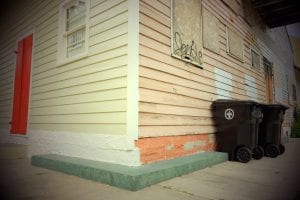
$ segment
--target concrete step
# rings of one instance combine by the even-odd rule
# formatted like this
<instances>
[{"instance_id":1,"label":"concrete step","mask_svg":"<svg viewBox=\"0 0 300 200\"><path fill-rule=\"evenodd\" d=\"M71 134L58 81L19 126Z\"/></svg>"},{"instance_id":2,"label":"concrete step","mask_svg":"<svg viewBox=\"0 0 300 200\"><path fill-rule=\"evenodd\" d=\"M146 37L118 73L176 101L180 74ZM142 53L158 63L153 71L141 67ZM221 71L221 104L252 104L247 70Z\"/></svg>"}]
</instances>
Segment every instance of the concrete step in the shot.
<instances>
[{"instance_id":1,"label":"concrete step","mask_svg":"<svg viewBox=\"0 0 300 200\"><path fill-rule=\"evenodd\" d=\"M0 144L0 159L17 159L26 158L27 149L27 145L18 144L6 143L4 144Z\"/></svg>"},{"instance_id":2,"label":"concrete step","mask_svg":"<svg viewBox=\"0 0 300 200\"><path fill-rule=\"evenodd\" d=\"M179 158L157 162L136 167L125 166L121 165L89 160L53 154L43 155L37 155L32 157L31 162L32 165L58 171L68 174L73 175L103 183L132 191L136 191L151 185L179 176L223 162L228 161L228 156L226 153L216 152L205 152Z\"/></svg>"}]
</instances>

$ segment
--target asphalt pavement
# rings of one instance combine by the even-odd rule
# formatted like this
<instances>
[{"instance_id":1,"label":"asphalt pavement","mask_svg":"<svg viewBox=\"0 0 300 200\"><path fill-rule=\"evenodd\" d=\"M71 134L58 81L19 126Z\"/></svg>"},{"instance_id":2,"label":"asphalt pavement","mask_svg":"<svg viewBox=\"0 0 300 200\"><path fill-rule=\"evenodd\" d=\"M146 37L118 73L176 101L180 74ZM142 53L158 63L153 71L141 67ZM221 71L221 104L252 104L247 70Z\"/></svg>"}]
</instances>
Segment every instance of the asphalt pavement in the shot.
<instances>
[{"instance_id":1,"label":"asphalt pavement","mask_svg":"<svg viewBox=\"0 0 300 200\"><path fill-rule=\"evenodd\" d=\"M2 156L0 156L0 199L41 200L99 200L171 200L270 200L300 200L300 139L291 139L286 146L286 152L282 155L276 158L271 158L265 157L260 160L253 160L245 164L229 161L160 183L135 192L125 190L73 176L45 169L31 166L30 159L23 156L17 157L10 153L11 156L3 156L3 152L8 152L9 145L1 145ZM10 147L10 151L14 148Z\"/></svg>"}]
</instances>

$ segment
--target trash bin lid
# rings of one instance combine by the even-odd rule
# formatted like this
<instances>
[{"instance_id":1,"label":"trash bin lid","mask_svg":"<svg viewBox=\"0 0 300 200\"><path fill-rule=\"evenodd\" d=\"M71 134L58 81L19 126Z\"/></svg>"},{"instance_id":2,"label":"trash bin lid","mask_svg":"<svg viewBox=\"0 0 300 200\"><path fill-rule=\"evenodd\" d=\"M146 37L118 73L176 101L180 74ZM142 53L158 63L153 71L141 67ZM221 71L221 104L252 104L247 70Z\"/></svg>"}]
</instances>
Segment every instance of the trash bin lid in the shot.
<instances>
[{"instance_id":1,"label":"trash bin lid","mask_svg":"<svg viewBox=\"0 0 300 200\"><path fill-rule=\"evenodd\" d=\"M219 100L215 100L213 103L216 105L222 105L226 106L231 105L260 105L260 104L252 100L240 100L224 99L217 99Z\"/></svg>"},{"instance_id":2,"label":"trash bin lid","mask_svg":"<svg viewBox=\"0 0 300 200\"><path fill-rule=\"evenodd\" d=\"M284 110L286 110L290 107L280 104L262 104L262 106L269 108L276 108Z\"/></svg>"}]
</instances>

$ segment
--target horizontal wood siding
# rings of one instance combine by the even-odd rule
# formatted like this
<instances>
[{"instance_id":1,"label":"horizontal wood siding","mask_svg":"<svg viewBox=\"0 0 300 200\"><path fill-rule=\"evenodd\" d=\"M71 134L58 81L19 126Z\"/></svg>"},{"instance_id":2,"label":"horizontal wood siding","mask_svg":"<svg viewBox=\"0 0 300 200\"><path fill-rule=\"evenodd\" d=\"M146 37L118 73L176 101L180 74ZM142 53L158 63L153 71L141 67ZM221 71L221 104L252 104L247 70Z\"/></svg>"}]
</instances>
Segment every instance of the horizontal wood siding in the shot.
<instances>
[{"instance_id":1,"label":"horizontal wood siding","mask_svg":"<svg viewBox=\"0 0 300 200\"><path fill-rule=\"evenodd\" d=\"M266 102L266 86L263 67L256 69L251 66L251 57L250 46L260 49L253 31L250 27L241 17L234 14L232 10L225 5L222 1L216 1L202 0L202 6L219 19L219 42L220 50L219 54L213 52L207 49L203 48L203 70L197 67L172 57L171 56L171 0L140 0L140 53L139 60L140 64L139 79L140 105L139 118L139 137L150 137L172 135L176 135L210 133L214 133L215 129L210 108L211 102L219 98L229 98L245 100L256 98L254 99L260 102ZM244 63L228 55L226 51L226 26L230 26L234 30L244 39Z\"/></svg>"},{"instance_id":2,"label":"horizontal wood siding","mask_svg":"<svg viewBox=\"0 0 300 200\"><path fill-rule=\"evenodd\" d=\"M109 134L126 134L126 123L127 87L126 80L127 76L128 10L128 0L91 0L89 16L89 32L88 55L82 59L62 65L57 65L57 52L59 13L60 0L48 1L34 0L36 1L24 1L17 12L8 13L10 20L9 24L5 23L1 27L0 72L0 128L8 129L11 116L11 112L15 58L14 52L17 39L24 34L34 30L34 42L30 106L29 129L34 130L44 130L86 132Z\"/></svg>"}]
</instances>

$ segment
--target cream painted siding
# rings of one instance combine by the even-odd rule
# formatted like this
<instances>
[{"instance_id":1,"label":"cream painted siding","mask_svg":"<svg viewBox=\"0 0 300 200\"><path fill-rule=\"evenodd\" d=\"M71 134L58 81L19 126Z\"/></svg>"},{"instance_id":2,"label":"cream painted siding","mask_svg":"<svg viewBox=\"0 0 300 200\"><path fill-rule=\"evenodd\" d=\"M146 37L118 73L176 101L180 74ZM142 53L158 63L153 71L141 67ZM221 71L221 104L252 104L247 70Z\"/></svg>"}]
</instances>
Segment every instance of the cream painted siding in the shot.
<instances>
[{"instance_id":1,"label":"cream painted siding","mask_svg":"<svg viewBox=\"0 0 300 200\"><path fill-rule=\"evenodd\" d=\"M139 91L140 95L139 108L139 137L147 137L171 135L176 135L214 133L215 129L210 108L211 102L219 98L229 98L245 100L251 99L260 102L266 102L266 86L263 67L256 69L251 66L251 61L250 46L260 49L259 45L254 32L242 17L238 16L221 1L216 1L202 0L202 6L219 19L219 38L220 52L217 54L209 50L204 48L203 53L203 69L171 57L171 0L140 0L140 56ZM234 30L244 39L244 61L242 62L232 57L226 53L226 26L230 26Z\"/></svg>"},{"instance_id":2,"label":"cream painted siding","mask_svg":"<svg viewBox=\"0 0 300 200\"><path fill-rule=\"evenodd\" d=\"M105 134L126 134L126 122L127 90L126 85L127 79L128 5L127 0L91 0L89 14L89 32L88 55L81 59L62 65L57 65L57 51L59 12L59 6L62 1L58 0L45 1L36 0L34 1L25 1L18 5L19 9L10 21L10 27L1 27L0 74L1 78L0 91L0 125L2 129L8 129L11 116L15 62L14 52L17 39L24 35L33 31L34 35L31 93L29 124L29 130L42 130L76 132L87 132Z\"/></svg>"},{"instance_id":3,"label":"cream painted siding","mask_svg":"<svg viewBox=\"0 0 300 200\"><path fill-rule=\"evenodd\" d=\"M11 121L12 106L13 94L14 80L15 68L15 55L14 51L16 51L17 41L34 30L34 25L29 23L29 19L36 21L37 23L41 22L43 13L38 12L41 8L48 6L53 6L50 1L44 1L35 0L31 1L27 1L32 5L26 5L25 2L21 1L17 4L12 4L8 6L5 10L1 9L0 26L0 71L0 114L0 129L5 130L9 130L10 128L9 122ZM12 15L13 10L17 10L19 12L16 12Z\"/></svg>"}]
</instances>

